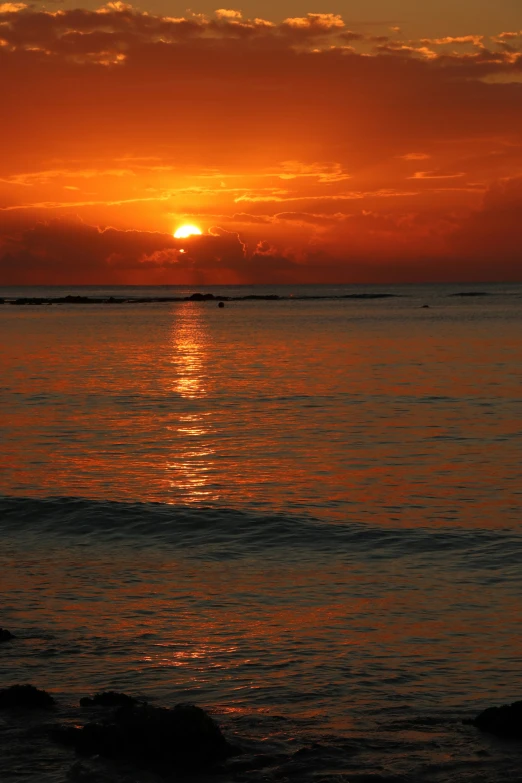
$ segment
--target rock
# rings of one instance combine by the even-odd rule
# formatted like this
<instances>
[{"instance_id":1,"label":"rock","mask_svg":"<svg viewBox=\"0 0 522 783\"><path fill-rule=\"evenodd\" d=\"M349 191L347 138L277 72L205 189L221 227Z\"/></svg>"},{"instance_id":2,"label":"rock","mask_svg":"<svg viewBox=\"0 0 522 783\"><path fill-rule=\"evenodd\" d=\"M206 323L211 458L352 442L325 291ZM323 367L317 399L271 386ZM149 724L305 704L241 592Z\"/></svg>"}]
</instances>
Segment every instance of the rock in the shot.
<instances>
[{"instance_id":1,"label":"rock","mask_svg":"<svg viewBox=\"0 0 522 783\"><path fill-rule=\"evenodd\" d=\"M111 691L96 694L93 698L85 697L80 700L80 705L85 707L90 706L117 707L131 707L137 704L139 702L134 698L125 694Z\"/></svg>"},{"instance_id":2,"label":"rock","mask_svg":"<svg viewBox=\"0 0 522 783\"><path fill-rule=\"evenodd\" d=\"M78 753L85 756L99 755L106 758L116 758L133 761L154 770L173 770L183 772L192 772L207 768L235 754L235 749L228 743L211 717L201 709L192 705L177 705L172 709L168 709L142 705L120 708L109 720L97 722L91 722L80 728L70 727L54 727L51 737L62 744L73 745Z\"/></svg>"},{"instance_id":3,"label":"rock","mask_svg":"<svg viewBox=\"0 0 522 783\"><path fill-rule=\"evenodd\" d=\"M0 690L0 709L18 708L33 709L46 709L51 707L55 704L55 700L50 694L31 685L16 685Z\"/></svg>"},{"instance_id":4,"label":"rock","mask_svg":"<svg viewBox=\"0 0 522 783\"><path fill-rule=\"evenodd\" d=\"M488 292L478 291L463 291L465 292L460 292L449 294L449 296L458 297L473 297L488 296L489 294Z\"/></svg>"},{"instance_id":5,"label":"rock","mask_svg":"<svg viewBox=\"0 0 522 783\"><path fill-rule=\"evenodd\" d=\"M100 779L98 770L92 770L90 769L80 762L77 762L71 766L67 773L67 780L74 781L81 783L100 783Z\"/></svg>"},{"instance_id":6,"label":"rock","mask_svg":"<svg viewBox=\"0 0 522 783\"><path fill-rule=\"evenodd\" d=\"M272 301L279 300L281 297L278 295L272 294L274 295L257 295L253 294L251 295L247 295L242 297L238 297L238 299L245 300L257 300Z\"/></svg>"},{"instance_id":7,"label":"rock","mask_svg":"<svg viewBox=\"0 0 522 783\"><path fill-rule=\"evenodd\" d=\"M224 301L219 301L218 306L220 308L224 308L225 306L225 305Z\"/></svg>"},{"instance_id":8,"label":"rock","mask_svg":"<svg viewBox=\"0 0 522 783\"><path fill-rule=\"evenodd\" d=\"M205 294L199 293L195 293L188 297L189 302L190 301L206 301L213 300L215 299L214 294L210 293Z\"/></svg>"},{"instance_id":9,"label":"rock","mask_svg":"<svg viewBox=\"0 0 522 783\"><path fill-rule=\"evenodd\" d=\"M67 780L76 783L114 783L115 777L109 772L102 771L96 763L91 767L82 761L78 761L70 767L67 773ZM135 780L135 777L130 778L126 777L122 779L123 783L130 783L131 780Z\"/></svg>"},{"instance_id":10,"label":"rock","mask_svg":"<svg viewBox=\"0 0 522 783\"><path fill-rule=\"evenodd\" d=\"M511 703L511 704L488 708L479 714L475 719L471 720L471 724L483 731L488 732L500 737L515 739L522 739L522 700Z\"/></svg>"},{"instance_id":11,"label":"rock","mask_svg":"<svg viewBox=\"0 0 522 783\"><path fill-rule=\"evenodd\" d=\"M10 632L6 629L0 627L0 642L3 642L11 640L15 638L15 636Z\"/></svg>"}]
</instances>

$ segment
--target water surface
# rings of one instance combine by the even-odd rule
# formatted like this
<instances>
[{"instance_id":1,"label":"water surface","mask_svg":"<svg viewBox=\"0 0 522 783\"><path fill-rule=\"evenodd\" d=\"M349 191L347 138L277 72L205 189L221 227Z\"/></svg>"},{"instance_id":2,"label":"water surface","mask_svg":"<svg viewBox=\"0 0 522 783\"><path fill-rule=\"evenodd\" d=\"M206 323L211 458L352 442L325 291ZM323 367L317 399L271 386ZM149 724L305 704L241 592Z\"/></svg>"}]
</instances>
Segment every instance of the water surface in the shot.
<instances>
[{"instance_id":1,"label":"water surface","mask_svg":"<svg viewBox=\"0 0 522 783\"><path fill-rule=\"evenodd\" d=\"M266 289L283 296L392 292L391 298L258 301L198 302L0 307L1 364L0 398L3 469L0 475L1 579L3 602L0 621L20 638L0 648L4 684L28 680L57 694L66 713L81 695L109 687L141 695L161 705L189 700L214 710L221 724L261 749L282 755L269 771L248 774L264 780L295 775L323 780L362 780L364 775L405 775L412 780L492 781L514 779L518 750L481 735L460 720L489 705L521 698L520 623L522 604L520 502L522 287L505 286L340 287ZM71 759L63 755L46 764L37 756L38 781L62 781ZM99 297L156 297L158 289L98 289L80 292ZM75 289L3 290L0 297L76 295ZM308 748L307 764L291 768L292 753ZM12 780L24 765L15 745ZM214 289L214 294L243 295L246 289ZM189 289L172 289L170 294L191 295Z\"/></svg>"}]
</instances>

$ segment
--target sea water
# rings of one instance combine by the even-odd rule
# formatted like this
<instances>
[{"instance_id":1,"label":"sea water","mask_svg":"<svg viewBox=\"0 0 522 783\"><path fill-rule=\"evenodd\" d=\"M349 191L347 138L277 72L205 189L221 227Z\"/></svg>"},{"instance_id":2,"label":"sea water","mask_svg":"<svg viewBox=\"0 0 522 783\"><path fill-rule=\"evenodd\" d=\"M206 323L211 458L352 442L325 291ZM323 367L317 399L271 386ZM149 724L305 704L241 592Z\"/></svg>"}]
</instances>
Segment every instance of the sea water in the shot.
<instances>
[{"instance_id":1,"label":"sea water","mask_svg":"<svg viewBox=\"0 0 522 783\"><path fill-rule=\"evenodd\" d=\"M215 301L152 301L190 297L196 288L1 289L0 324L0 533L0 623L18 637L0 646L0 686L28 681L56 695L62 720L76 720L78 697L105 689L121 690L164 706L189 701L206 708L246 752L242 773L227 771L225 780L304 780L513 781L522 775L520 747L480 734L462 721L488 706L522 698L521 644L522 594L521 462L522 286L513 285L380 287L322 286L199 289L232 299L219 309ZM0 715L3 779L62 782L75 759L68 750L53 748L28 718ZM71 294L91 297L95 303L13 306L18 297L58 298ZM125 779L120 769L99 767L95 774L116 781ZM249 295L278 295L278 300L250 300ZM132 771L132 781L150 780L143 771Z\"/></svg>"}]
</instances>

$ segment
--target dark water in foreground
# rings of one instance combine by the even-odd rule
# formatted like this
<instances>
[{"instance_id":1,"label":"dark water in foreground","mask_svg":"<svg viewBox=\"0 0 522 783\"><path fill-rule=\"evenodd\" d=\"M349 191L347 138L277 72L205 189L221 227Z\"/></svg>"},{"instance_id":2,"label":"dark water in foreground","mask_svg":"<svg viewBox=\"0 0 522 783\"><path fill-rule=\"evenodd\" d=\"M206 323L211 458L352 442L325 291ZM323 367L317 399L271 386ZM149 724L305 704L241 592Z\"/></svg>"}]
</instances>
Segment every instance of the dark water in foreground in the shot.
<instances>
[{"instance_id":1,"label":"dark water in foreground","mask_svg":"<svg viewBox=\"0 0 522 783\"><path fill-rule=\"evenodd\" d=\"M2 345L0 398L3 468L0 478L0 549L1 623L19 638L0 646L0 686L29 681L52 692L61 704L54 719L81 720L78 697L109 687L166 705L188 700L210 709L226 732L244 743L244 768L226 772L222 780L407 781L514 781L522 779L522 748L479 733L461 721L489 705L521 698L522 530L520 523L522 287L477 286L487 297L453 297L470 286L385 289L397 297L366 301L234 302L219 312L214 302L131 305L64 305L42 308L2 306L0 313ZM0 714L1 780L63 781L75 760L70 751L51 746L33 718ZM95 781L153 781L147 773L93 761Z\"/></svg>"}]
</instances>

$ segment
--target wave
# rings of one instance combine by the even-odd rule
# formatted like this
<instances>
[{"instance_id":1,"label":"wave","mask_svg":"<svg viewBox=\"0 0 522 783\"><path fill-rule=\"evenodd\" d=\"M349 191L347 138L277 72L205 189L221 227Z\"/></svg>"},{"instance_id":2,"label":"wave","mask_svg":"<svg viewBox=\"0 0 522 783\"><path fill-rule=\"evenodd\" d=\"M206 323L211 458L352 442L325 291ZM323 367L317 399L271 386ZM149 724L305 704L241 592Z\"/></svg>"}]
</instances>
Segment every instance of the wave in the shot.
<instances>
[{"instance_id":1,"label":"wave","mask_svg":"<svg viewBox=\"0 0 522 783\"><path fill-rule=\"evenodd\" d=\"M216 507L197 508L150 502L124 502L71 497L32 498L0 496L0 531L5 535L23 535L68 539L72 543L125 545L141 548L173 548L186 555L202 558L225 559L252 556L298 558L305 556L371 560L375 561L411 557L443 560L445 569L453 566L495 570L517 568L522 558L522 533L511 530L458 529L427 527L411 528L383 527L352 521L341 524L322 521L316 518L275 513L271 514Z\"/></svg>"}]
</instances>

